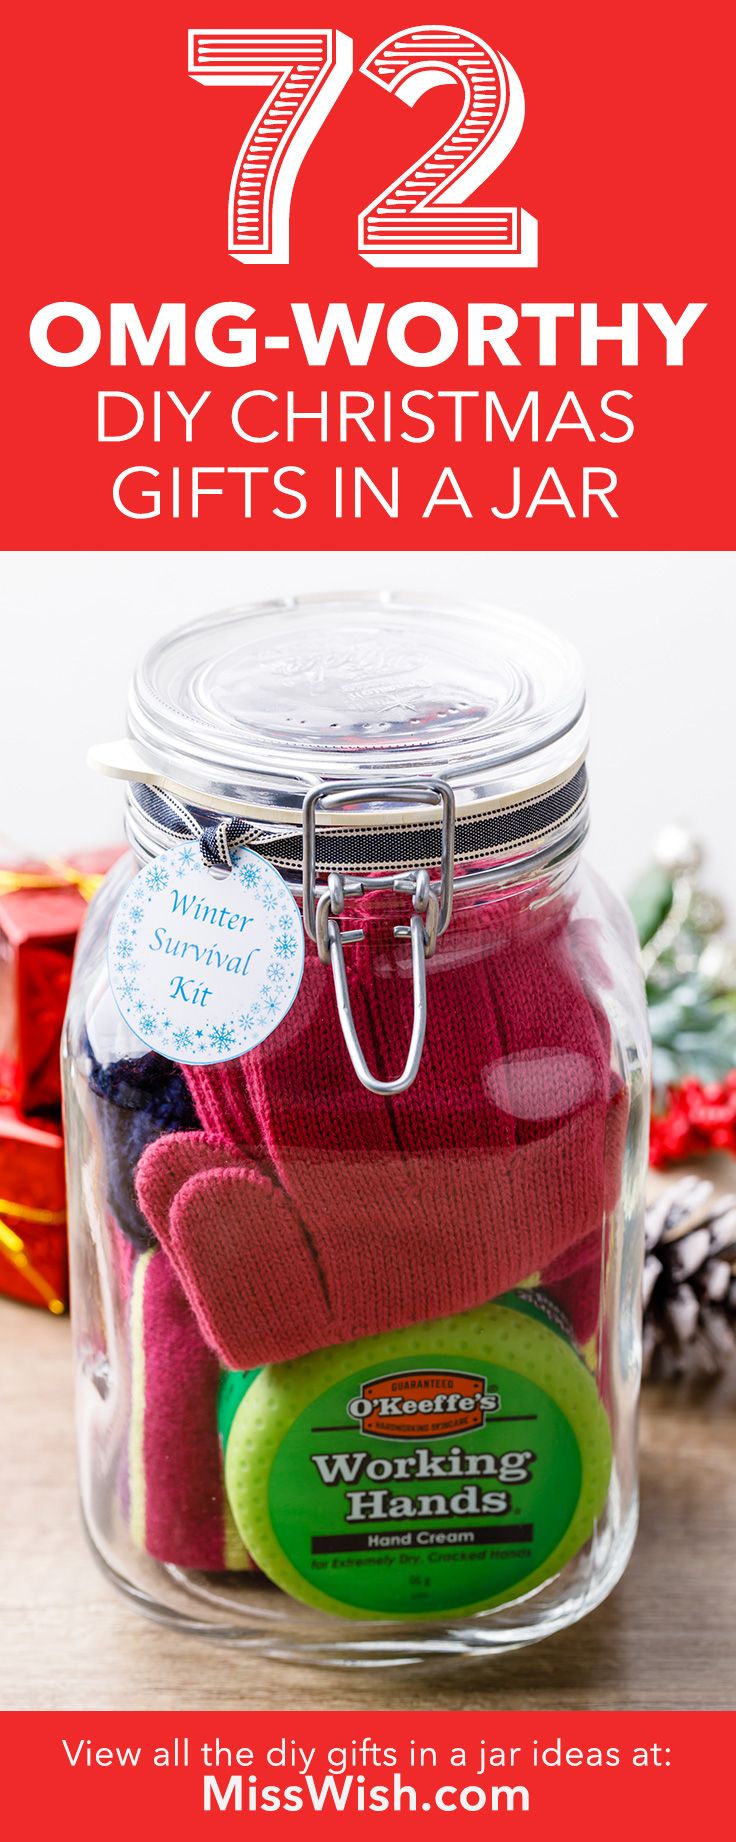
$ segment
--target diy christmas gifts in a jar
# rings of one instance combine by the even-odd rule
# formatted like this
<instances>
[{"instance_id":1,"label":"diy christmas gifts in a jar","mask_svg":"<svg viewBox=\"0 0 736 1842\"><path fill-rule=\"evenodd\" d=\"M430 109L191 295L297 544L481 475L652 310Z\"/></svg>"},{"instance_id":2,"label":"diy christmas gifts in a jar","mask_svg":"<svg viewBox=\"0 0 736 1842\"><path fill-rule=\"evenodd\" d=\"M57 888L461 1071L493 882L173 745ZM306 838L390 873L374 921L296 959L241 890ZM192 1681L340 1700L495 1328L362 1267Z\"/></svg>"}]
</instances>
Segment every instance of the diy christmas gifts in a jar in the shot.
<instances>
[{"instance_id":1,"label":"diy christmas gifts in a jar","mask_svg":"<svg viewBox=\"0 0 736 1842\"><path fill-rule=\"evenodd\" d=\"M318 599L231 612L169 636L142 661L130 691L127 741L99 750L97 764L124 780L130 860L117 866L94 906L78 955L66 1031L82 1506L101 1563L156 1615L278 1653L412 1660L437 1643L454 1654L510 1647L571 1622L613 1588L631 1550L637 1515L635 1427L641 1353L640 1282L649 1082L646 1013L631 921L582 858L588 823L587 720L580 661L535 624L500 612L393 595Z\"/></svg>"}]
</instances>

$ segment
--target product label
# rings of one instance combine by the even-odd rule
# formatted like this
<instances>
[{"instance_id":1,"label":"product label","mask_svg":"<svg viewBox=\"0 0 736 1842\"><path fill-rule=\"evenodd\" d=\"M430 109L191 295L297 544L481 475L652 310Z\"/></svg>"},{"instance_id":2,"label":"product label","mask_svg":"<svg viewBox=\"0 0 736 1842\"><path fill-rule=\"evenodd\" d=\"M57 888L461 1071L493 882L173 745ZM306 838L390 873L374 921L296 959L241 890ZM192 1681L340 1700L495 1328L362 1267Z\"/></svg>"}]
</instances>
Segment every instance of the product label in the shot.
<instances>
[{"instance_id":1,"label":"product label","mask_svg":"<svg viewBox=\"0 0 736 1842\"><path fill-rule=\"evenodd\" d=\"M579 1503L582 1471L579 1445L565 1413L544 1389L527 1376L497 1364L471 1372L439 1355L413 1367L399 1361L350 1374L322 1393L300 1413L282 1439L271 1468L268 1492L269 1520L282 1551L309 1587L348 1607L388 1615L439 1613L508 1595L539 1570L564 1538Z\"/></svg>"},{"instance_id":2,"label":"product label","mask_svg":"<svg viewBox=\"0 0 736 1842\"><path fill-rule=\"evenodd\" d=\"M424 1416L421 1421L423 1435L432 1438L472 1430L483 1425L485 1413L498 1408L498 1396L486 1394L484 1377L463 1373L453 1373L439 1378L430 1371L416 1370L379 1377L362 1384L360 1394L348 1403L348 1413L359 1423L364 1434L377 1437L408 1439L416 1437L417 1416Z\"/></svg>"},{"instance_id":3,"label":"product label","mask_svg":"<svg viewBox=\"0 0 736 1842\"><path fill-rule=\"evenodd\" d=\"M304 968L304 934L299 910L280 873L268 862L245 847L233 852L233 870L225 875L207 870L195 841L165 852L135 877L116 912L108 941L108 967L112 993L127 1024L146 1047L182 1064L205 1065L229 1061L253 1049L278 1027L295 1001Z\"/></svg>"}]
</instances>

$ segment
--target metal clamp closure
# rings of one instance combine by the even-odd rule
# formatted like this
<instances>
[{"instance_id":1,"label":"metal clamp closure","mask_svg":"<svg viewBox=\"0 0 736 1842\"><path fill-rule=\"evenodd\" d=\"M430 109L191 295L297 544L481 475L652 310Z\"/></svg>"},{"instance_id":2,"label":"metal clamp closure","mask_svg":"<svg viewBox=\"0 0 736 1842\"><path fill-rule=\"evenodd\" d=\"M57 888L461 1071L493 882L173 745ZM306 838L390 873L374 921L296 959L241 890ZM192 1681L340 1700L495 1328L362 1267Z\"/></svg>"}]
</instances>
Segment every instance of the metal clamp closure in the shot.
<instances>
[{"instance_id":1,"label":"metal clamp closure","mask_svg":"<svg viewBox=\"0 0 736 1842\"><path fill-rule=\"evenodd\" d=\"M397 1095L408 1090L416 1077L420 1064L427 1024L426 960L434 954L438 940L450 922L453 896L455 808L453 791L447 783L436 781L425 786L384 784L356 790L351 783L319 787L304 802L304 924L308 935L315 941L321 962L332 967L340 1024L354 1070L364 1087L376 1095ZM338 924L347 897L362 895L372 890L411 895L413 912L408 923L394 926L394 937L411 941L414 1006L412 1032L404 1071L394 1079L386 1082L370 1072L358 1039L350 1001L343 947L364 939L363 928L341 929ZM424 866L390 877L375 874L352 878L334 870L328 877L328 888L317 898L315 887L316 853L316 814L319 804L333 805L360 798L396 802L437 800L442 808L441 880L439 898L432 889L428 870Z\"/></svg>"}]
</instances>

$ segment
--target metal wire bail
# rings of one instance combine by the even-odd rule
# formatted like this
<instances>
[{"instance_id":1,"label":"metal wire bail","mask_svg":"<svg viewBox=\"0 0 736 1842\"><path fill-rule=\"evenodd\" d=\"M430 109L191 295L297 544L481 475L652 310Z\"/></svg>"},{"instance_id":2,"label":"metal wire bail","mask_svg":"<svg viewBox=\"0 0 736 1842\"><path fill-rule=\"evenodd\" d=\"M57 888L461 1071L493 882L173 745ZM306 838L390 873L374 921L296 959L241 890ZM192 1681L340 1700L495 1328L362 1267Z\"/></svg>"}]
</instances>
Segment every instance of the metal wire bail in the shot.
<instances>
[{"instance_id":1,"label":"metal wire bail","mask_svg":"<svg viewBox=\"0 0 736 1842\"><path fill-rule=\"evenodd\" d=\"M427 1024L426 961L434 953L438 940L448 925L453 905L455 806L453 791L446 782L437 781L424 785L379 784L357 790L351 783L326 784L313 790L305 799L303 811L304 928L316 944L321 962L332 967L340 1023L353 1068L364 1087L373 1094L387 1096L402 1094L411 1086L419 1070ZM341 929L338 923L347 896L358 896L372 890L411 894L413 911L409 923L394 926L395 939L411 939L414 1019L404 1072L393 1080L383 1081L369 1070L358 1038L350 1001L343 947L364 939L363 928ZM316 815L319 805L335 806L359 798L363 800L439 802L442 808L441 880L439 897L432 891L428 869L422 866L391 877L375 874L356 878L334 871L329 875L327 888L318 898L315 886L316 852Z\"/></svg>"}]
</instances>

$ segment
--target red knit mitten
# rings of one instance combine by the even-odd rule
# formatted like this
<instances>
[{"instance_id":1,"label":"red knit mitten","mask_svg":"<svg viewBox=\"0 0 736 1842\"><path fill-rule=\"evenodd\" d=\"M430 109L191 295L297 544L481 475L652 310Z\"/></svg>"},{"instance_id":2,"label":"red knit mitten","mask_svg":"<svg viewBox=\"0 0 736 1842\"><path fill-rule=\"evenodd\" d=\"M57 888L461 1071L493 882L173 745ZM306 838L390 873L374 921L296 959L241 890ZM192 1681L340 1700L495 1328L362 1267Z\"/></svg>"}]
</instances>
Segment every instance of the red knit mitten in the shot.
<instances>
[{"instance_id":1,"label":"red knit mitten","mask_svg":"<svg viewBox=\"0 0 736 1842\"><path fill-rule=\"evenodd\" d=\"M514 1286L602 1228L604 1216L618 1192L626 1093L611 1071L608 1022L585 990L571 951L566 907L559 901L536 914L481 902L461 910L427 971L429 1020L420 1073L407 1094L391 1099L366 1093L350 1068L328 972L309 950L299 1000L283 1024L263 1045L235 1063L184 1070L205 1132L166 1140L146 1151L139 1168L139 1198L167 1250L207 1337L228 1364L243 1367L470 1308ZM412 994L408 960L392 937L393 914L376 919L366 912L367 940L345 950L356 1026L370 1063L384 1079L398 1072L410 1033Z\"/></svg>"},{"instance_id":2,"label":"red knit mitten","mask_svg":"<svg viewBox=\"0 0 736 1842\"><path fill-rule=\"evenodd\" d=\"M204 1134L169 1135L148 1148L139 1164L137 1186L140 1205L169 1257L206 1340L226 1367L248 1369L465 1308L508 1288L517 1276L502 1241L463 1247L460 1237L449 1237L442 1222L417 1217L410 1179L396 1181L395 1206L381 1223L378 1195L370 1229L355 1229L340 1208L308 1231L293 1203L256 1162L208 1140Z\"/></svg>"},{"instance_id":3,"label":"red knit mitten","mask_svg":"<svg viewBox=\"0 0 736 1842\"><path fill-rule=\"evenodd\" d=\"M295 1210L281 1190L253 1164L198 1132L162 1137L146 1151L138 1167L137 1190L140 1206L168 1255L205 1338L226 1368L245 1369L334 1342L332 1319L318 1267Z\"/></svg>"}]
</instances>

